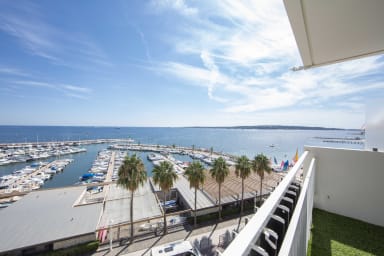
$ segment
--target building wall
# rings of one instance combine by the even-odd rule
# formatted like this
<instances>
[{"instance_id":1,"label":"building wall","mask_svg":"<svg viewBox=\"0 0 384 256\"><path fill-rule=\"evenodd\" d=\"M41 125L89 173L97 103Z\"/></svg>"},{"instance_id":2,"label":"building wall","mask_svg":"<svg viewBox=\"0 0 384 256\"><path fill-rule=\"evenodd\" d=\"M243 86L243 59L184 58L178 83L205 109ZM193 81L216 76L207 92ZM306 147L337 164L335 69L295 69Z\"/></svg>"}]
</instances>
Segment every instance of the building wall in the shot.
<instances>
[{"instance_id":1,"label":"building wall","mask_svg":"<svg viewBox=\"0 0 384 256\"><path fill-rule=\"evenodd\" d=\"M81 244L89 242L94 241L96 240L96 236L95 233L90 233L92 234L88 234L74 238L64 240L55 242L53 245L53 250L59 250L57 249L67 248L72 246Z\"/></svg>"},{"instance_id":2,"label":"building wall","mask_svg":"<svg viewBox=\"0 0 384 256\"><path fill-rule=\"evenodd\" d=\"M315 207L331 212L360 220L377 225L384 226L384 206L382 197L384 194L384 152L379 152L343 149L305 147L310 153L310 159L313 155L316 159L315 194L314 201Z\"/></svg>"}]
</instances>

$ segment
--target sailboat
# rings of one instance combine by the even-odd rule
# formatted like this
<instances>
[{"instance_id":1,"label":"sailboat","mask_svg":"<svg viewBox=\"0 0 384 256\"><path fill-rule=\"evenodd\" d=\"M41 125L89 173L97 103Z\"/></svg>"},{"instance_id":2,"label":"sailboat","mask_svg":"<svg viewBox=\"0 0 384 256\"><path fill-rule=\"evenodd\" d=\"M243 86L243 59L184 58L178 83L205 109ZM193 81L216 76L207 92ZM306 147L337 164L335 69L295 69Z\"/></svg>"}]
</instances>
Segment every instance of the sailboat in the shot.
<instances>
[{"instance_id":1,"label":"sailboat","mask_svg":"<svg viewBox=\"0 0 384 256\"><path fill-rule=\"evenodd\" d=\"M292 160L293 160L293 163L296 163L297 162L299 157L298 154L298 147L296 151L296 152Z\"/></svg>"}]
</instances>

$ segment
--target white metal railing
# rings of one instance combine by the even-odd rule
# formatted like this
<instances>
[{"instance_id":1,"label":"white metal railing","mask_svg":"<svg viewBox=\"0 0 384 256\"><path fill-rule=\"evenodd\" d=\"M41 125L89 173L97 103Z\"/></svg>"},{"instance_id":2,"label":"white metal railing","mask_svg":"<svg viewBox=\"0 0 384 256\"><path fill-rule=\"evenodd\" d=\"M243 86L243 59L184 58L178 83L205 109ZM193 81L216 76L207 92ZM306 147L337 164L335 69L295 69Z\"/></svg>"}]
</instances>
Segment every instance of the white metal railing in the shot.
<instances>
[{"instance_id":1,"label":"white metal railing","mask_svg":"<svg viewBox=\"0 0 384 256\"><path fill-rule=\"evenodd\" d=\"M286 233L281 247L279 252L279 256L284 256L288 255L297 256L303 256L307 255L307 246L310 235L310 229L312 221L313 198L314 196L315 158L314 157L311 161L307 174L304 181L300 195Z\"/></svg>"},{"instance_id":2,"label":"white metal railing","mask_svg":"<svg viewBox=\"0 0 384 256\"><path fill-rule=\"evenodd\" d=\"M264 229L271 217L274 213L281 200L284 196L290 185L295 179L302 166L308 155L308 151L305 151L300 157L298 161L293 168L289 171L285 177L265 202L262 206L256 213L249 222L237 236L222 254L223 256L242 255L248 255L252 249L255 245L255 243Z\"/></svg>"}]
</instances>

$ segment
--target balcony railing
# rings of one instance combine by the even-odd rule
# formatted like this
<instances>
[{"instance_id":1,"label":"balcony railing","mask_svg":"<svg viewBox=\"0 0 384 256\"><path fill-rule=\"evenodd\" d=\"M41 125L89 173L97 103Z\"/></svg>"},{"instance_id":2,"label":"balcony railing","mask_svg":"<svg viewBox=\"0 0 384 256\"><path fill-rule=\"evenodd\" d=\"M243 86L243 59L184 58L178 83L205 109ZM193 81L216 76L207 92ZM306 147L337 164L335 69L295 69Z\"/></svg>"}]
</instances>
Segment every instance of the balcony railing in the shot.
<instances>
[{"instance_id":1,"label":"balcony railing","mask_svg":"<svg viewBox=\"0 0 384 256\"><path fill-rule=\"evenodd\" d=\"M255 215L222 254L226 256L237 255L306 255L307 245L310 230L313 204L314 188L315 159L308 159L309 152L305 151L301 156L298 161L272 193ZM303 172L305 175L304 181L299 177L303 166L305 166Z\"/></svg>"}]
</instances>

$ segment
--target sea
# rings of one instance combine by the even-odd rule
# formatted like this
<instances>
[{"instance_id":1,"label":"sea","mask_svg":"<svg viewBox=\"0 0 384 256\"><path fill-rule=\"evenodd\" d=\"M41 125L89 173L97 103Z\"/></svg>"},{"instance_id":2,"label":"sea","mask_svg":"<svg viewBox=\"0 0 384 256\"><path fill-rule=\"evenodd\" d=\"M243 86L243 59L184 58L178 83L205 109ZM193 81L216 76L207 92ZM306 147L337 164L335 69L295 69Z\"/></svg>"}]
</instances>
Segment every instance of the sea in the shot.
<instances>
[{"instance_id":1,"label":"sea","mask_svg":"<svg viewBox=\"0 0 384 256\"><path fill-rule=\"evenodd\" d=\"M314 146L362 149L365 145L357 144L343 144L331 142L322 138L353 138L360 135L358 130L311 130L269 129L202 128L142 127L117 127L41 126L0 126L0 143L14 143L21 142L72 141L94 139L133 139L136 143L160 145L173 145L208 149L212 147L215 152L222 152L238 156L245 155L252 158L259 153L263 153L272 159L276 158L278 162L287 160L291 161L296 152L302 153L305 145ZM67 166L64 171L45 183L43 188L53 188L74 185L82 174L86 173L91 167L99 151L107 149L110 144L93 144L82 146L88 150L83 153L68 155L62 157L75 159L72 163ZM0 176L9 174L26 166L31 163L17 163L0 167ZM140 152L139 155L143 161L149 176L151 176L153 166L147 159L147 152ZM192 161L188 156L174 155L175 158L184 161ZM53 161L57 157L51 157L43 161Z\"/></svg>"}]
</instances>

